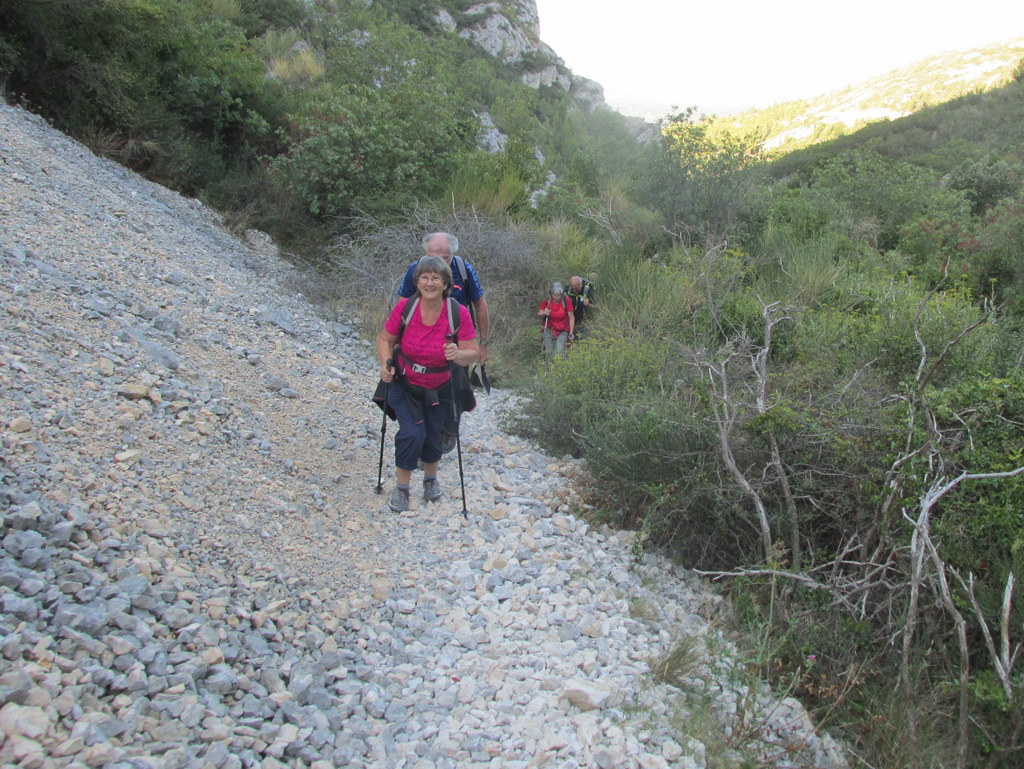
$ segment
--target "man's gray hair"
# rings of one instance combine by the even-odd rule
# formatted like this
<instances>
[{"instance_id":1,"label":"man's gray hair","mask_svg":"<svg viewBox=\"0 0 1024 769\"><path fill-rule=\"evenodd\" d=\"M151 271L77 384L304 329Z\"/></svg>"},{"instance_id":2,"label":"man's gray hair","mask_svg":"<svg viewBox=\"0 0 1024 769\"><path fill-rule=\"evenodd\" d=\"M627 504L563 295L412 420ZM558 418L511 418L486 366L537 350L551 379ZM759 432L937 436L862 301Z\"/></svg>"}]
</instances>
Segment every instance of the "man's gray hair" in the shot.
<instances>
[{"instance_id":1,"label":"man's gray hair","mask_svg":"<svg viewBox=\"0 0 1024 769\"><path fill-rule=\"evenodd\" d=\"M437 236L443 235L447 238L449 246L449 251L450 255L458 254L459 242L457 237L447 232L434 232L425 236L422 240L422 246L425 251L430 240Z\"/></svg>"}]
</instances>

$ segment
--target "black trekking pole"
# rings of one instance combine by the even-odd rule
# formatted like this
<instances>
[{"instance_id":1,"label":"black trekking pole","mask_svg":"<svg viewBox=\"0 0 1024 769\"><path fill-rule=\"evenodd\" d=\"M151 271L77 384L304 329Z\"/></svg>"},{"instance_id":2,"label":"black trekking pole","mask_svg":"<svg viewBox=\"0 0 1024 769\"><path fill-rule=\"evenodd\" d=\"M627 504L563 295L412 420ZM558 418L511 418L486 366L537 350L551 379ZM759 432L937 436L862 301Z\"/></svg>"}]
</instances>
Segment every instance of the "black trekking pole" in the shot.
<instances>
[{"instance_id":1,"label":"black trekking pole","mask_svg":"<svg viewBox=\"0 0 1024 769\"><path fill-rule=\"evenodd\" d=\"M380 449L378 475L378 480L375 493L379 494L383 493L382 475L384 447L387 418L387 406L388 394L390 383L385 383L384 392L384 401L381 405L382 411L382 420L380 438ZM392 359L388 359L386 365L389 369L393 363Z\"/></svg>"},{"instance_id":2,"label":"black trekking pole","mask_svg":"<svg viewBox=\"0 0 1024 769\"><path fill-rule=\"evenodd\" d=\"M463 505L462 514L464 519L468 520L468 509L466 503L466 498L463 471L463 465L461 449L461 431L460 428L456 434L456 440L458 463L460 479L460 483Z\"/></svg>"},{"instance_id":3,"label":"black trekking pole","mask_svg":"<svg viewBox=\"0 0 1024 769\"><path fill-rule=\"evenodd\" d=\"M468 520L468 509L466 503L466 499L462 458L461 447L461 428L456 397L454 371L454 362L449 359L448 364L450 379L449 379L452 402L452 416L456 432L456 443L460 481L460 487L463 505L462 514L464 519ZM446 334L446 341L454 341L454 336L451 334Z\"/></svg>"}]
</instances>

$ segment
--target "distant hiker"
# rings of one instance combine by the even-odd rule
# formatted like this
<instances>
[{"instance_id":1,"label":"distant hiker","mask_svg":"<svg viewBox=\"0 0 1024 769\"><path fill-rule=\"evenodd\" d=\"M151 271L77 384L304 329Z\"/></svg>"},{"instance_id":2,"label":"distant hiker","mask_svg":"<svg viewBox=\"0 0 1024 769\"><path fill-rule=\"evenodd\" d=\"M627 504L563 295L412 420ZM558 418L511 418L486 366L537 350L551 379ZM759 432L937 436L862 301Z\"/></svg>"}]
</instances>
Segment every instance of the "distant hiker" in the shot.
<instances>
[{"instance_id":1,"label":"distant hiker","mask_svg":"<svg viewBox=\"0 0 1024 769\"><path fill-rule=\"evenodd\" d=\"M575 336L579 339L585 332L584 327L591 308L596 305L594 293L594 287L592 282L579 276L570 277L567 295L572 302L575 316Z\"/></svg>"},{"instance_id":2,"label":"distant hiker","mask_svg":"<svg viewBox=\"0 0 1024 769\"><path fill-rule=\"evenodd\" d=\"M450 296L472 311L479 334L479 361L482 365L488 361L489 316L482 286L475 270L471 264L457 254L459 242L455 236L445 232L434 232L424 237L422 243L426 254L444 259L452 273L453 283ZM414 272L418 262L412 262L398 290L399 297L412 297L417 290L414 278Z\"/></svg>"},{"instance_id":3,"label":"distant hiker","mask_svg":"<svg viewBox=\"0 0 1024 769\"><path fill-rule=\"evenodd\" d=\"M538 314L543 320L543 348L546 360L550 360L557 355L565 354L567 342L571 341L574 337L575 318L572 303L565 294L563 286L560 282L554 282L551 287L549 296L540 303Z\"/></svg>"},{"instance_id":4,"label":"distant hiker","mask_svg":"<svg viewBox=\"0 0 1024 769\"><path fill-rule=\"evenodd\" d=\"M443 433L453 409L452 366L469 366L478 360L479 350L476 340L476 331L467 308L449 299L453 282L447 259L435 256L424 256L415 266L412 279L417 288L415 298L400 299L387 319L377 339L377 352L380 363L380 378L387 386L386 402L395 412L400 427L395 440L396 486L388 502L391 511L402 512L409 509L411 474L421 460L423 464L423 501L435 501L443 495L437 477L438 464L442 456ZM404 313L409 302L416 302L409 314Z\"/></svg>"}]
</instances>

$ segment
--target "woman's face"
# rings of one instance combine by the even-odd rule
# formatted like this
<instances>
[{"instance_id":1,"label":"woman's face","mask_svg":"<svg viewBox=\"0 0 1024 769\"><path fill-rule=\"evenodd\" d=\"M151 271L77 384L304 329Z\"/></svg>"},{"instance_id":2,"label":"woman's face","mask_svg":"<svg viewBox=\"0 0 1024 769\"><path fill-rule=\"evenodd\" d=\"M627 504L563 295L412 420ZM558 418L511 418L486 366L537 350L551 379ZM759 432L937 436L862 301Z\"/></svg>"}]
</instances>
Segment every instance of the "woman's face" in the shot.
<instances>
[{"instance_id":1,"label":"woman's face","mask_svg":"<svg viewBox=\"0 0 1024 769\"><path fill-rule=\"evenodd\" d=\"M437 273L425 271L418 276L417 283L417 287L422 297L428 298L442 295L445 288L444 280L443 276Z\"/></svg>"}]
</instances>

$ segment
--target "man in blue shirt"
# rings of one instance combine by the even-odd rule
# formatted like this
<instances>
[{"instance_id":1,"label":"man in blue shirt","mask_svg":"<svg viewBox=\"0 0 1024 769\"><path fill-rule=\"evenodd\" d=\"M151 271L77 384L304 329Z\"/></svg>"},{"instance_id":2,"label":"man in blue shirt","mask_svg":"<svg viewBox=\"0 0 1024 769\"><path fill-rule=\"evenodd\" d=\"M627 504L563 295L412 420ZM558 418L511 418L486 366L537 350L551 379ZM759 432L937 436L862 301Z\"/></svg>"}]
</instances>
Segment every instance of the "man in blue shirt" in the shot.
<instances>
[{"instance_id":1,"label":"man in blue shirt","mask_svg":"<svg viewBox=\"0 0 1024 769\"><path fill-rule=\"evenodd\" d=\"M447 260L451 269L453 280L450 296L474 312L474 323L478 331L479 364L487 363L488 353L489 316L483 289L475 270L469 262L454 254L458 249L458 239L445 231L428 234L422 241L427 256L436 256ZM418 260L411 264L398 290L398 295L402 297L412 297L417 290L413 276Z\"/></svg>"}]
</instances>

